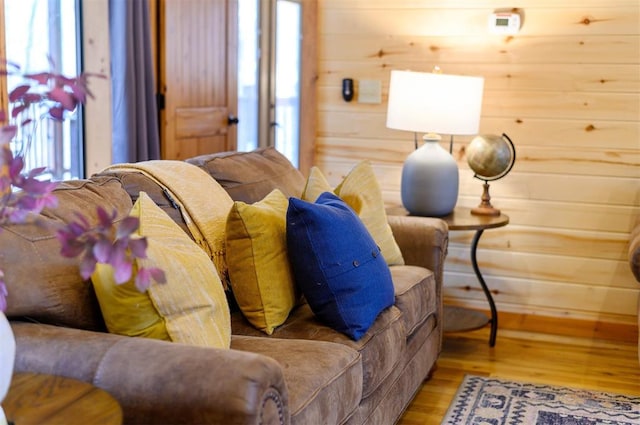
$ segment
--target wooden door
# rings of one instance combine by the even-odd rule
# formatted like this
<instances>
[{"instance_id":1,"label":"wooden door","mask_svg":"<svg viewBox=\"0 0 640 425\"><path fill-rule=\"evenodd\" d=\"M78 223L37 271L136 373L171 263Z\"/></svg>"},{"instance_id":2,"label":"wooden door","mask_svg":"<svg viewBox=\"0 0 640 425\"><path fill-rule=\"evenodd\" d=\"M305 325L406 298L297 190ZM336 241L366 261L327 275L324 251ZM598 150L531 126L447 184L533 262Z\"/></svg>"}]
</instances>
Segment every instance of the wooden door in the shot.
<instances>
[{"instance_id":1,"label":"wooden door","mask_svg":"<svg viewBox=\"0 0 640 425\"><path fill-rule=\"evenodd\" d=\"M235 115L237 107L236 76L237 0L160 0L159 70L160 92L164 97L160 128L162 158L182 160L196 155L236 149L236 128L229 124L229 117Z\"/></svg>"}]
</instances>

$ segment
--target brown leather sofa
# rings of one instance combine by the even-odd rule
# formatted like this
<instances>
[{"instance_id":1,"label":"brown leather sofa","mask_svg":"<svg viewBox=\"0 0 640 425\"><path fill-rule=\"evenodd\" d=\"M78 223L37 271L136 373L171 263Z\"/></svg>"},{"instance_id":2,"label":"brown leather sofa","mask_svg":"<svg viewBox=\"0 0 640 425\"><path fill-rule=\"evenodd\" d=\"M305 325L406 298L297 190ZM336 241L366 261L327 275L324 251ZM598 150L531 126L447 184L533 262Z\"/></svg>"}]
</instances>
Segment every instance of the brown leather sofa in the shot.
<instances>
[{"instance_id":1,"label":"brown leather sofa","mask_svg":"<svg viewBox=\"0 0 640 425\"><path fill-rule=\"evenodd\" d=\"M637 280L640 284L640 221L638 221L635 226L632 230L630 236L629 252L628 253L630 266L633 273ZM639 361L640 359L640 299L638 302L638 322L639 330L638 353Z\"/></svg>"},{"instance_id":2,"label":"brown leather sofa","mask_svg":"<svg viewBox=\"0 0 640 425\"><path fill-rule=\"evenodd\" d=\"M232 349L201 348L151 339L126 337L107 333L91 284L78 277L78 260L61 258L57 241L48 227L28 225L6 227L0 235L0 267L4 270L9 292L8 313L17 341L16 370L61 375L86 381L111 393L122 406L125 423L151 424L204 423L235 424L391 424L396 422L434 366L442 344L442 270L448 242L447 224L437 219L391 216L389 221L407 265L391 267L395 290L395 305L383 311L363 338L356 342L317 321L306 303L296 308L283 326L269 336L253 328L238 311L232 311ZM140 190L145 192L184 228L181 218L156 182L136 172L98 174L89 180L64 182L56 191L60 206L41 215L41 222L66 222L74 218L74 210L90 215L97 205L116 210L119 218L127 216ZM234 199L258 200L276 186L294 197L301 193L305 178L273 148L251 152L210 155L188 161L206 170L224 186Z\"/></svg>"}]
</instances>

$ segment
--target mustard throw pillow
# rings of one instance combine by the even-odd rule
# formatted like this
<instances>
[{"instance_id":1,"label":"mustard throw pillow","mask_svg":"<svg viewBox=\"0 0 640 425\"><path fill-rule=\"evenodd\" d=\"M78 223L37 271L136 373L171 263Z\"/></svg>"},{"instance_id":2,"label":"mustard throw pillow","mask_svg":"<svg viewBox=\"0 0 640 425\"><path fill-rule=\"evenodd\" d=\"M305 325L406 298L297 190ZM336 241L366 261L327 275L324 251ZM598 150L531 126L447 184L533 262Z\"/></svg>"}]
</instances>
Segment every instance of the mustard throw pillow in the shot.
<instances>
[{"instance_id":1,"label":"mustard throw pillow","mask_svg":"<svg viewBox=\"0 0 640 425\"><path fill-rule=\"evenodd\" d=\"M167 282L163 284L152 283L146 293L137 292L133 280L121 285L115 284L111 267L107 265L99 265L91 278L109 332L125 335L149 337L193 345L222 348L229 348L231 334L229 309L221 282L215 267L206 253L196 245L178 225L152 201L146 193L141 192L130 215L140 218L139 236L146 236L148 241L147 258L138 260L134 270L140 267L159 267L164 270Z\"/></svg>"},{"instance_id":2,"label":"mustard throw pillow","mask_svg":"<svg viewBox=\"0 0 640 425\"><path fill-rule=\"evenodd\" d=\"M350 207L354 210L380 248L383 256L388 265L403 265L404 261L400 250L393 236L392 231L388 223L380 186L371 165L368 161L362 161L353 168L336 188L332 189L321 171L316 167L312 167L302 196L303 200L314 202L324 192L332 192L342 199Z\"/></svg>"},{"instance_id":3,"label":"mustard throw pillow","mask_svg":"<svg viewBox=\"0 0 640 425\"><path fill-rule=\"evenodd\" d=\"M284 323L295 304L298 296L288 259L286 235L286 214L288 206L288 200L283 193L276 189L268 194L264 199L252 204L236 201L228 215L226 229L226 255L231 287L239 308L250 323L257 328L270 335L276 327Z\"/></svg>"}]
</instances>

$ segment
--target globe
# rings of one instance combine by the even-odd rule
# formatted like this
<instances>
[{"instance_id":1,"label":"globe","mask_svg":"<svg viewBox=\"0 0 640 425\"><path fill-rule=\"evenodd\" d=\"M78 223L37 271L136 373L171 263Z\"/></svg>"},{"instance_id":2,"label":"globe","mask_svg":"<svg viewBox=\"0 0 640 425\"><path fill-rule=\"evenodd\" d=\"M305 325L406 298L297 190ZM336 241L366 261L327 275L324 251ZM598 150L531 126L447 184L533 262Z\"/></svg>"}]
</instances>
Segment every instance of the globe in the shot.
<instances>
[{"instance_id":1,"label":"globe","mask_svg":"<svg viewBox=\"0 0 640 425\"><path fill-rule=\"evenodd\" d=\"M501 136L493 135L479 135L474 138L466 148L466 154L468 165L475 173L475 177L487 181L496 180L506 175L511 169L515 161L515 149L513 144L505 133Z\"/></svg>"}]
</instances>

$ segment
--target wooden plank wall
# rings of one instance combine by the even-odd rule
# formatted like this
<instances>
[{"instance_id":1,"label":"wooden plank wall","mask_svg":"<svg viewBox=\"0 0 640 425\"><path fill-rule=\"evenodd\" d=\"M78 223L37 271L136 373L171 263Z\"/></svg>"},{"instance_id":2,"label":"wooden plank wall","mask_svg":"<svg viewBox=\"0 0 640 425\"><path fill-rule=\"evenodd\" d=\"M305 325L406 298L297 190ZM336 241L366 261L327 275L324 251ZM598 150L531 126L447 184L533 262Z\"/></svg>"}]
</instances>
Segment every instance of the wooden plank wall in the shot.
<instances>
[{"instance_id":1,"label":"wooden plank wall","mask_svg":"<svg viewBox=\"0 0 640 425\"><path fill-rule=\"evenodd\" d=\"M638 0L521 0L514 3L485 0L319 0L319 69L316 162L334 185L360 160L372 161L388 203L400 203L399 188L402 163L413 148L413 134L385 128L389 74L392 69L431 71L437 64L446 73L484 76L485 84L480 133L508 134L517 146L517 161L510 175L490 186L494 205L512 217L509 227L484 232L477 255L488 283L494 291L499 311L591 322L595 329L603 323L637 327L637 306L640 287L630 272L627 260L629 231L640 216L640 8ZM446 268L445 302L487 309L470 266L468 246L473 235L467 232L453 232ZM341 79L345 78L381 80L384 100L379 106L341 100ZM461 183L459 205L473 207L479 203L481 181L474 179L464 157L464 147L472 138L456 136L454 154L459 164ZM525 18L520 32L513 36L489 34L487 22L490 12L503 7L519 7ZM637 332L628 332L629 338L637 338Z\"/></svg>"}]
</instances>

